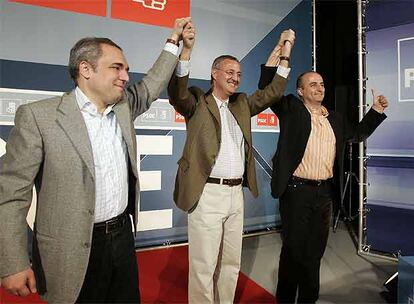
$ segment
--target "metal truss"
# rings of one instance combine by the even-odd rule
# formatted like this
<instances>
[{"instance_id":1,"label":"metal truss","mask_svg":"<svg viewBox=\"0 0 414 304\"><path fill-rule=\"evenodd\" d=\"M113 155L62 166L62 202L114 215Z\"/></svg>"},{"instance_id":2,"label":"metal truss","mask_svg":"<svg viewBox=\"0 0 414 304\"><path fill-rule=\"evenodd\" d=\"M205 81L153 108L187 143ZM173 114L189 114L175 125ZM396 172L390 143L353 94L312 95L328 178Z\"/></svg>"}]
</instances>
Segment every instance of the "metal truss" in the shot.
<instances>
[{"instance_id":1,"label":"metal truss","mask_svg":"<svg viewBox=\"0 0 414 304\"><path fill-rule=\"evenodd\" d=\"M359 163L359 221L358 240L358 254L363 255L381 258L394 261L398 260L398 255L389 253L375 252L367 242L367 215L370 211L367 205L367 162L368 158L366 152L366 141L359 143L359 155L358 159ZM359 101L358 105L359 109L359 121L361 121L365 114L367 109L366 94L367 87L366 83L368 79L366 73L366 56L367 52L366 47L366 33L367 29L366 20L366 9L369 2L368 0L357 0L358 36L358 83L359 91L358 93Z\"/></svg>"}]
</instances>

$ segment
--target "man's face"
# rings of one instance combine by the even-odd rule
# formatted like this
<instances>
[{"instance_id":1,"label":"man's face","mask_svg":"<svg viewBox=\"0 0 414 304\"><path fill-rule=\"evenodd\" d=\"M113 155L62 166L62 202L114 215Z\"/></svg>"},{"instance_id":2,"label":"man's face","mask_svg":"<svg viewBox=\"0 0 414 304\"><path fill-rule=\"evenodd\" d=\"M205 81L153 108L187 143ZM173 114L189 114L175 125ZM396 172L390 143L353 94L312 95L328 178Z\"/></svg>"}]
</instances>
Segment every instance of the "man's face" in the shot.
<instances>
[{"instance_id":1,"label":"man's face","mask_svg":"<svg viewBox=\"0 0 414 304\"><path fill-rule=\"evenodd\" d=\"M230 59L226 59L221 62L218 68L212 70L212 74L214 81L214 90L228 97L235 93L239 87L241 79L241 71L240 64L236 61Z\"/></svg>"},{"instance_id":2,"label":"man's face","mask_svg":"<svg viewBox=\"0 0 414 304\"><path fill-rule=\"evenodd\" d=\"M129 80L128 72L129 68L128 64L121 50L113 46L105 44L101 44L102 52L102 56L98 59L96 68L91 70L89 74L89 78L87 82L87 89L92 93L90 98L97 98L106 105L109 105L118 102L122 97L124 88Z\"/></svg>"},{"instance_id":3,"label":"man's face","mask_svg":"<svg viewBox=\"0 0 414 304\"><path fill-rule=\"evenodd\" d=\"M317 103L321 104L324 98L325 89L323 80L322 76L315 72L311 72L306 74L302 77L301 87L297 89L298 95L301 96L304 102L310 103L314 104Z\"/></svg>"}]
</instances>

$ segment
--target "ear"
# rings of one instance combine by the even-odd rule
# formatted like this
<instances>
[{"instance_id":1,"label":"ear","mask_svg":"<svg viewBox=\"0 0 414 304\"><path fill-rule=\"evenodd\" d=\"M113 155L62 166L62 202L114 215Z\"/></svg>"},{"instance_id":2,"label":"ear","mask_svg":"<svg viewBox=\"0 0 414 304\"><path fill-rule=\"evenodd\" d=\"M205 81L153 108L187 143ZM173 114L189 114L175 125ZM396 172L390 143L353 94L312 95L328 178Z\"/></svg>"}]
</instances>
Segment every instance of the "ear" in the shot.
<instances>
[{"instance_id":1,"label":"ear","mask_svg":"<svg viewBox=\"0 0 414 304\"><path fill-rule=\"evenodd\" d=\"M303 97L302 89L301 88L297 88L297 94L302 97Z\"/></svg>"},{"instance_id":2,"label":"ear","mask_svg":"<svg viewBox=\"0 0 414 304\"><path fill-rule=\"evenodd\" d=\"M92 66L86 61L81 61L79 65L79 76L81 76L86 79L89 79L92 71Z\"/></svg>"},{"instance_id":3,"label":"ear","mask_svg":"<svg viewBox=\"0 0 414 304\"><path fill-rule=\"evenodd\" d=\"M216 80L217 70L216 69L212 69L211 72L211 78L214 80Z\"/></svg>"}]
</instances>

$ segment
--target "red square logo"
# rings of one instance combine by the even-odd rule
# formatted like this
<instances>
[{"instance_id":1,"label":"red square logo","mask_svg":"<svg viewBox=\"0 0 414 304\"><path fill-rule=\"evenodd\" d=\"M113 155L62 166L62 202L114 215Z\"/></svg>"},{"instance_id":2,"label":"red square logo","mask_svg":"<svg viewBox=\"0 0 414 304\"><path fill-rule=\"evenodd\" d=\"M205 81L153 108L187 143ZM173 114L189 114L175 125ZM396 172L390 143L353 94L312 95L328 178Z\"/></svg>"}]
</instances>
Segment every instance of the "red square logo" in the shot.
<instances>
[{"instance_id":1,"label":"red square logo","mask_svg":"<svg viewBox=\"0 0 414 304\"><path fill-rule=\"evenodd\" d=\"M278 118L277 118L276 114L268 114L268 125L271 126L277 126L278 122Z\"/></svg>"},{"instance_id":2,"label":"red square logo","mask_svg":"<svg viewBox=\"0 0 414 304\"><path fill-rule=\"evenodd\" d=\"M181 123L185 123L185 119L184 116L179 113L175 111L175 122Z\"/></svg>"},{"instance_id":3,"label":"red square logo","mask_svg":"<svg viewBox=\"0 0 414 304\"><path fill-rule=\"evenodd\" d=\"M39 0L10 0L10 2L14 2L38 6L51 8L68 11L74 12L94 15L99 16L106 16L106 0L67 0L63 1Z\"/></svg>"},{"instance_id":4,"label":"red square logo","mask_svg":"<svg viewBox=\"0 0 414 304\"><path fill-rule=\"evenodd\" d=\"M131 21L141 23L167 27L172 27L176 18L186 17L190 15L190 0L112 0L111 17L113 18Z\"/></svg>"},{"instance_id":5,"label":"red square logo","mask_svg":"<svg viewBox=\"0 0 414 304\"><path fill-rule=\"evenodd\" d=\"M257 125L260 126L267 126L268 122L268 115L265 113L262 113L258 114L256 119L257 121Z\"/></svg>"}]
</instances>

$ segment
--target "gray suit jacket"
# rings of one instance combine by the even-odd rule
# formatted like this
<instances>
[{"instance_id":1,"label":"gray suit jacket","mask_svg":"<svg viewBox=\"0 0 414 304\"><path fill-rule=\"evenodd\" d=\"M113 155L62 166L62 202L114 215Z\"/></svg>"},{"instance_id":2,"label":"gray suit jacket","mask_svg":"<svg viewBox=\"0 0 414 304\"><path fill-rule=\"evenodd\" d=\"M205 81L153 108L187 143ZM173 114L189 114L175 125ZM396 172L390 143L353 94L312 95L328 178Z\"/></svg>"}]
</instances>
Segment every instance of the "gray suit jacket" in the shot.
<instances>
[{"instance_id":1,"label":"gray suit jacket","mask_svg":"<svg viewBox=\"0 0 414 304\"><path fill-rule=\"evenodd\" d=\"M83 282L88 263L94 221L95 195L94 160L86 126L77 104L73 91L62 96L24 105L18 108L15 119L15 126L12 130L6 146L6 152L0 170L0 277L20 272L30 266L27 251L27 227L25 219L32 199L32 188L34 183L37 191L37 208L33 246L33 267L36 276L38 292L45 294L44 298L51 303L72 303L76 300ZM177 57L164 50L146 76L139 82L131 86L125 91L124 98L113 107L127 146L129 161L129 195L128 210L137 221L139 194L135 133L133 122L137 116L146 111L152 103L166 87L177 62Z\"/></svg>"}]
</instances>

